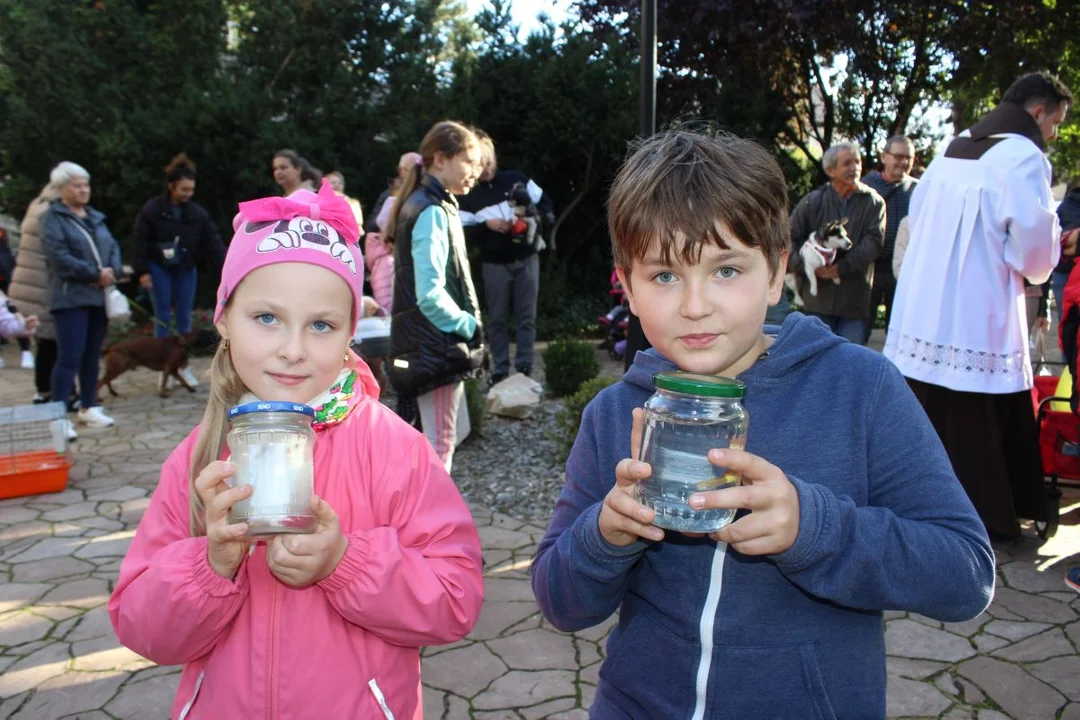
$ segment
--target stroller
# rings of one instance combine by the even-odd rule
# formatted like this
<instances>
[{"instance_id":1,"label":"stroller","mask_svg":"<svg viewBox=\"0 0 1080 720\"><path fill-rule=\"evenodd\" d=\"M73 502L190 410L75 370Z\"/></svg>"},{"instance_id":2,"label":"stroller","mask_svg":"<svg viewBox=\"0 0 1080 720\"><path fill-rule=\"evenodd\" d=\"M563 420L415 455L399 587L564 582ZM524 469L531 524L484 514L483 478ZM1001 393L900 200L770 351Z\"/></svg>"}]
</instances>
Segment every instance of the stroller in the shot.
<instances>
[{"instance_id":1,"label":"stroller","mask_svg":"<svg viewBox=\"0 0 1080 720\"><path fill-rule=\"evenodd\" d=\"M1060 345L1070 379L1065 388L1061 388L1061 377L1050 375L1036 375L1032 392L1033 405L1039 431L1039 442L1044 475L1049 477L1048 500L1052 505L1050 519L1043 528L1036 524L1040 537L1049 538L1056 532L1058 521L1058 503L1061 497L1060 484L1080 487L1080 415L1078 409L1077 359L1080 346L1080 275L1073 271L1070 276L1061 300L1061 322L1058 329Z\"/></svg>"},{"instance_id":2,"label":"stroller","mask_svg":"<svg viewBox=\"0 0 1080 720\"><path fill-rule=\"evenodd\" d=\"M1048 539L1056 533L1059 521L1059 505L1061 497L1060 482L1065 481L1071 484L1080 482L1080 417L1070 410L1062 410L1060 405L1069 403L1069 397L1059 396L1055 393L1061 377L1046 375L1035 377L1032 392L1033 407L1036 416L1043 473L1049 480L1046 497L1049 505L1049 517L1045 523L1035 522L1035 528L1041 539Z\"/></svg>"},{"instance_id":3,"label":"stroller","mask_svg":"<svg viewBox=\"0 0 1080 720\"><path fill-rule=\"evenodd\" d=\"M387 381L383 366L390 354L391 317L380 305L373 314L359 319L356 325L352 339L351 346L357 354L361 356L370 368L381 390L386 391Z\"/></svg>"},{"instance_id":4,"label":"stroller","mask_svg":"<svg viewBox=\"0 0 1080 720\"><path fill-rule=\"evenodd\" d=\"M626 352L627 338L627 333L630 311L629 304L617 274L614 270L610 277L611 289L608 293L617 300L617 304L606 314L597 318L599 325L607 330L607 336L600 345L600 349L607 349L611 357L616 360L622 360Z\"/></svg>"}]
</instances>

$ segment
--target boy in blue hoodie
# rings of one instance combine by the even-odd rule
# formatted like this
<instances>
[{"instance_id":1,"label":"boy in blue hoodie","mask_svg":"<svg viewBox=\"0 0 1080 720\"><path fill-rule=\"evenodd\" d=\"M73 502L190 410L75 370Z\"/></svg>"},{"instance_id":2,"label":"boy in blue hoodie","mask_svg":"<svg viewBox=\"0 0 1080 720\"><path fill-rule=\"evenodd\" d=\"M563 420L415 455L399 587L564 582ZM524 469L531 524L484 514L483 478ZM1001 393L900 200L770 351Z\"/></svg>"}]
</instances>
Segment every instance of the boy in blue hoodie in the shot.
<instances>
[{"instance_id":1,"label":"boy in blue hoodie","mask_svg":"<svg viewBox=\"0 0 1080 720\"><path fill-rule=\"evenodd\" d=\"M994 585L995 559L982 524L957 479L937 435L899 372L882 355L834 336L821 321L796 313L762 332L766 309L780 298L789 245L785 180L776 161L752 141L675 131L648 138L633 151L616 177L609 202L609 224L618 275L653 349L638 354L622 381L602 391L587 407L567 467L566 484L533 564L533 588L545 617L564 632L592 627L619 610L619 624L611 632L590 717L598 719L825 718L885 717L886 678L883 610L913 611L945 622L972 619L989 605ZM677 369L740 378L746 385L745 405L751 419L746 450L712 450L710 461L743 474L742 486L697 494L691 501L698 508L740 508L735 522L706 538L664 531L652 525L653 511L635 501L634 484L651 473L639 459L644 402L653 392L653 374Z\"/></svg>"}]
</instances>

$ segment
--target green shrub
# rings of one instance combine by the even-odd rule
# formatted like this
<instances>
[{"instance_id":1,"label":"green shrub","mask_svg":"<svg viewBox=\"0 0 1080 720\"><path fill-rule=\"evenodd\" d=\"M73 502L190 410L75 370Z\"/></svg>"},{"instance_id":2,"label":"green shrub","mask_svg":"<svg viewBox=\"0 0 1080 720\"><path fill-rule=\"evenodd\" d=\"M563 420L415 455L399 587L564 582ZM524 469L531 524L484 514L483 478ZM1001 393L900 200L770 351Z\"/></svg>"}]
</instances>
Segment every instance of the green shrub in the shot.
<instances>
[{"instance_id":1,"label":"green shrub","mask_svg":"<svg viewBox=\"0 0 1080 720\"><path fill-rule=\"evenodd\" d=\"M547 389L556 396L566 396L576 392L582 383L597 376L600 371L600 364L592 343L582 341L561 339L554 341L542 352Z\"/></svg>"},{"instance_id":2,"label":"green shrub","mask_svg":"<svg viewBox=\"0 0 1080 720\"><path fill-rule=\"evenodd\" d=\"M471 379L465 381L465 397L471 426L470 438L482 436L487 418L486 402L483 379Z\"/></svg>"},{"instance_id":3,"label":"green shrub","mask_svg":"<svg viewBox=\"0 0 1080 720\"><path fill-rule=\"evenodd\" d=\"M564 406L558 413L556 417L557 439L559 443L560 462L565 462L575 441L580 427L581 417L586 406L601 390L618 381L618 378L602 376L585 381L578 390L564 400Z\"/></svg>"}]
</instances>

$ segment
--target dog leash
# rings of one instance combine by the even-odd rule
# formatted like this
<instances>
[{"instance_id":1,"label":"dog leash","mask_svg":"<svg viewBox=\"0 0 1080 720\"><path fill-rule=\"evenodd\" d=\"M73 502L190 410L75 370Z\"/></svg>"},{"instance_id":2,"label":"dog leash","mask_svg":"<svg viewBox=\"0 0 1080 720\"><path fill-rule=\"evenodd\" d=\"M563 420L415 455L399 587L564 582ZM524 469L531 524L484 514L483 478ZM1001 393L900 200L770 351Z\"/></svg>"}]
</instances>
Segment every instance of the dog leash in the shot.
<instances>
[{"instance_id":1,"label":"dog leash","mask_svg":"<svg viewBox=\"0 0 1080 720\"><path fill-rule=\"evenodd\" d=\"M140 311L148 315L153 319L155 323L165 328L173 336L183 341L184 337L171 327L167 325L158 318L155 313L149 311L134 300L130 298L128 298L130 305Z\"/></svg>"}]
</instances>

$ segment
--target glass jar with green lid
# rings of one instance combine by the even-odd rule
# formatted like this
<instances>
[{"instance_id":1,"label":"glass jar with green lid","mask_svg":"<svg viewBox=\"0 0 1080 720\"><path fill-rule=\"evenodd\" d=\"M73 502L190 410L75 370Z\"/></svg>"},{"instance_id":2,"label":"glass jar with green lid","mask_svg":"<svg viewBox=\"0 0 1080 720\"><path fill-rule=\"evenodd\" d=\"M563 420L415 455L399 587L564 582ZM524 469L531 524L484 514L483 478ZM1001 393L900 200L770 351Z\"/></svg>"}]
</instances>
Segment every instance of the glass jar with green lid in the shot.
<instances>
[{"instance_id":1,"label":"glass jar with green lid","mask_svg":"<svg viewBox=\"0 0 1080 720\"><path fill-rule=\"evenodd\" d=\"M687 503L694 493L740 484L740 477L712 464L708 459L710 449L744 448L750 418L742 403L746 384L730 378L677 371L654 374L655 393L645 404L645 418L640 458L651 465L651 477L638 483L637 499L657 512L653 524L670 530L709 533L728 525L736 514L734 509L694 510Z\"/></svg>"}]
</instances>

